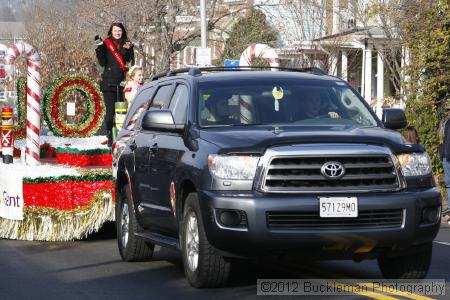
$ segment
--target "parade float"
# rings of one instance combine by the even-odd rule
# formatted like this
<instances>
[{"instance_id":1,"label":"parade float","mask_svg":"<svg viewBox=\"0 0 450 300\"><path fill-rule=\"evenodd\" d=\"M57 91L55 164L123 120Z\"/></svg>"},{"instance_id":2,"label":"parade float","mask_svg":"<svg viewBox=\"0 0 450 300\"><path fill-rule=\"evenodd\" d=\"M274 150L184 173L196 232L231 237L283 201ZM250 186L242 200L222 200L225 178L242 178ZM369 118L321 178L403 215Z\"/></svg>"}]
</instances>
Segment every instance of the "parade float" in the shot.
<instances>
[{"instance_id":1,"label":"parade float","mask_svg":"<svg viewBox=\"0 0 450 300\"><path fill-rule=\"evenodd\" d=\"M19 42L7 50L6 65L13 65L21 56L27 59L27 79L18 79L18 121L13 126L13 109L9 107L2 107L2 129L1 144L2 160L0 164L0 237L9 239L51 241L64 241L82 238L97 230L108 220L114 220L114 185L111 168L111 150L106 144L107 139L103 136L93 136L101 125L105 111L103 97L96 83L83 76L65 76L57 78L51 83L42 100L40 56L36 49L24 42ZM86 108L82 121L73 125L64 118L64 110L75 109L74 105L64 107L62 100L73 90L83 95ZM50 129L52 136L41 136L41 113Z\"/></svg>"},{"instance_id":2,"label":"parade float","mask_svg":"<svg viewBox=\"0 0 450 300\"><path fill-rule=\"evenodd\" d=\"M2 159L0 163L0 238L47 241L65 241L82 238L99 229L106 221L114 220L114 184L111 167L112 163L111 151L104 136L94 136L103 120L105 112L103 97L96 83L84 76L62 76L55 79L50 85L42 97L40 56L37 50L25 42L19 42L7 50L6 65L13 65L21 56L27 59L27 78L20 77L16 82L18 99L16 125L13 121L13 107L2 107L2 130L0 148ZM256 58L264 58L272 68L279 67L280 61L275 50L264 44L252 44L242 54L239 66L248 66L253 64ZM73 90L83 95L85 107L82 120L76 123L68 122L64 116L65 112L75 111L75 102L65 103L63 101ZM249 119L251 115L244 110L252 105L251 100L243 97L241 117ZM116 125L121 126L126 110L120 102L116 110L120 118ZM52 135L41 136L41 114Z\"/></svg>"}]
</instances>

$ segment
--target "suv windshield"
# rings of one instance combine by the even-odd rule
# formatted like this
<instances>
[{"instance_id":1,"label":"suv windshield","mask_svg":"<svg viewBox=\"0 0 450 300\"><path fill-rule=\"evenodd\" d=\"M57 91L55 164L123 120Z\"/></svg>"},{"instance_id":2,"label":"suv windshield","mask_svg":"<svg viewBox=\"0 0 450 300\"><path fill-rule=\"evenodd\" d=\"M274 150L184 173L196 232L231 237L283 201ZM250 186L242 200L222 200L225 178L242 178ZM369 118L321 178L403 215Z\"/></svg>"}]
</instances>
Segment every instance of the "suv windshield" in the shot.
<instances>
[{"instance_id":1,"label":"suv windshield","mask_svg":"<svg viewBox=\"0 0 450 300\"><path fill-rule=\"evenodd\" d=\"M378 124L374 116L355 93L343 82L335 81L284 79L275 78L271 80L264 79L260 80L251 79L212 81L200 82L199 87L199 124L204 127L213 126L282 124L305 125L350 125L358 127L377 126Z\"/></svg>"}]
</instances>

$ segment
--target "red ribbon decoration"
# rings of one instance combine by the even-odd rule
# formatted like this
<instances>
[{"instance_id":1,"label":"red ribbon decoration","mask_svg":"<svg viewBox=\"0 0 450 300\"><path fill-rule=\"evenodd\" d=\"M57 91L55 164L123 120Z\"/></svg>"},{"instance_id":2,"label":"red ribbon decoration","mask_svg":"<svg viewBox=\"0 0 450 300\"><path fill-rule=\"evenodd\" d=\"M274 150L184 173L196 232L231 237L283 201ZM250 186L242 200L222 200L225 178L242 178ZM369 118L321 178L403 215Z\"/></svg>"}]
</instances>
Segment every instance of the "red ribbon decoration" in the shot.
<instances>
[{"instance_id":1,"label":"red ribbon decoration","mask_svg":"<svg viewBox=\"0 0 450 300\"><path fill-rule=\"evenodd\" d=\"M105 191L111 193L114 201L115 197L115 193L114 182L111 180L89 181L79 181L65 180L64 181L37 183L24 183L23 187L24 207L43 207L54 208L60 210L70 210L89 205L97 191Z\"/></svg>"},{"instance_id":2,"label":"red ribbon decoration","mask_svg":"<svg viewBox=\"0 0 450 300\"><path fill-rule=\"evenodd\" d=\"M58 164L62 164L81 167L92 166L112 167L112 156L110 153L104 154L76 154L68 153L56 152L56 160Z\"/></svg>"},{"instance_id":3,"label":"red ribbon decoration","mask_svg":"<svg viewBox=\"0 0 450 300\"><path fill-rule=\"evenodd\" d=\"M117 52L111 41L109 39L105 39L104 42L108 49L115 58L120 66L124 74L126 74L126 69L125 62L121 55Z\"/></svg>"}]
</instances>

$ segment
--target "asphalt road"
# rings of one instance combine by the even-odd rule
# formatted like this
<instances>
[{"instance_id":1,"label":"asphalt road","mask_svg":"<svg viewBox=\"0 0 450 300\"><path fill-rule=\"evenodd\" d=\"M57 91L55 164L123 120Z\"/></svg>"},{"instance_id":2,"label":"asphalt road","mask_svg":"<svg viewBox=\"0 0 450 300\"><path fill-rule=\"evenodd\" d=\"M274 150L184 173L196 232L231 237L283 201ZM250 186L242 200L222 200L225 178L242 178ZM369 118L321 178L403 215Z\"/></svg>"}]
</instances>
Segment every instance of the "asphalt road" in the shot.
<instances>
[{"instance_id":1,"label":"asphalt road","mask_svg":"<svg viewBox=\"0 0 450 300\"><path fill-rule=\"evenodd\" d=\"M335 261L295 264L287 265L279 262L239 263L234 266L230 283L227 287L219 289L195 289L190 287L184 276L180 255L176 252L157 247L153 260L148 262L128 263L122 262L118 253L115 238L110 227L82 241L60 243L0 240L0 299L166 299L228 299L283 298L281 297L256 296L256 279L266 278L382 278L375 261L365 261L358 263L347 261ZM434 245L433 261L428 278L450 280L450 228L445 223L441 229ZM387 296L377 294L373 295L356 295L344 299L408 299L399 294ZM409 296L409 298L425 300L431 298L421 298L417 296ZM447 295L450 295L450 284L447 288ZM450 298L450 296L444 296L439 299ZM321 299L326 297L314 297L314 299Z\"/></svg>"}]
</instances>

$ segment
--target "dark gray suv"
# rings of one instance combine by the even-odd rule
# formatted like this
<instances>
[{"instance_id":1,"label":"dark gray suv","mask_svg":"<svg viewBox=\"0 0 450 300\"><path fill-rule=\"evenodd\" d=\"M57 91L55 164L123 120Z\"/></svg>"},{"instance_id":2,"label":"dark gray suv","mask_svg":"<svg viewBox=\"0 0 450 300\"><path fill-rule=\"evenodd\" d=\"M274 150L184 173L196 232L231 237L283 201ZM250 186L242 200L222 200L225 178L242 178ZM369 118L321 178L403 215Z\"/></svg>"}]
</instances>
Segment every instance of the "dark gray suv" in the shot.
<instances>
[{"instance_id":1,"label":"dark gray suv","mask_svg":"<svg viewBox=\"0 0 450 300\"><path fill-rule=\"evenodd\" d=\"M117 191L116 214L119 252L125 261L151 259L155 244L181 250L186 277L194 287L220 286L226 282L234 258L246 258L270 255L295 255L310 259L377 259L383 275L388 278L425 278L431 261L432 241L438 232L441 213L441 197L433 178L429 157L421 145L409 144L394 130L406 125L405 115L398 109L386 109L381 122L358 93L342 80L322 73L315 69L270 71L215 68L204 69L191 68L173 71L155 76L143 86L132 103L123 128L113 148L113 165Z\"/></svg>"}]
</instances>

